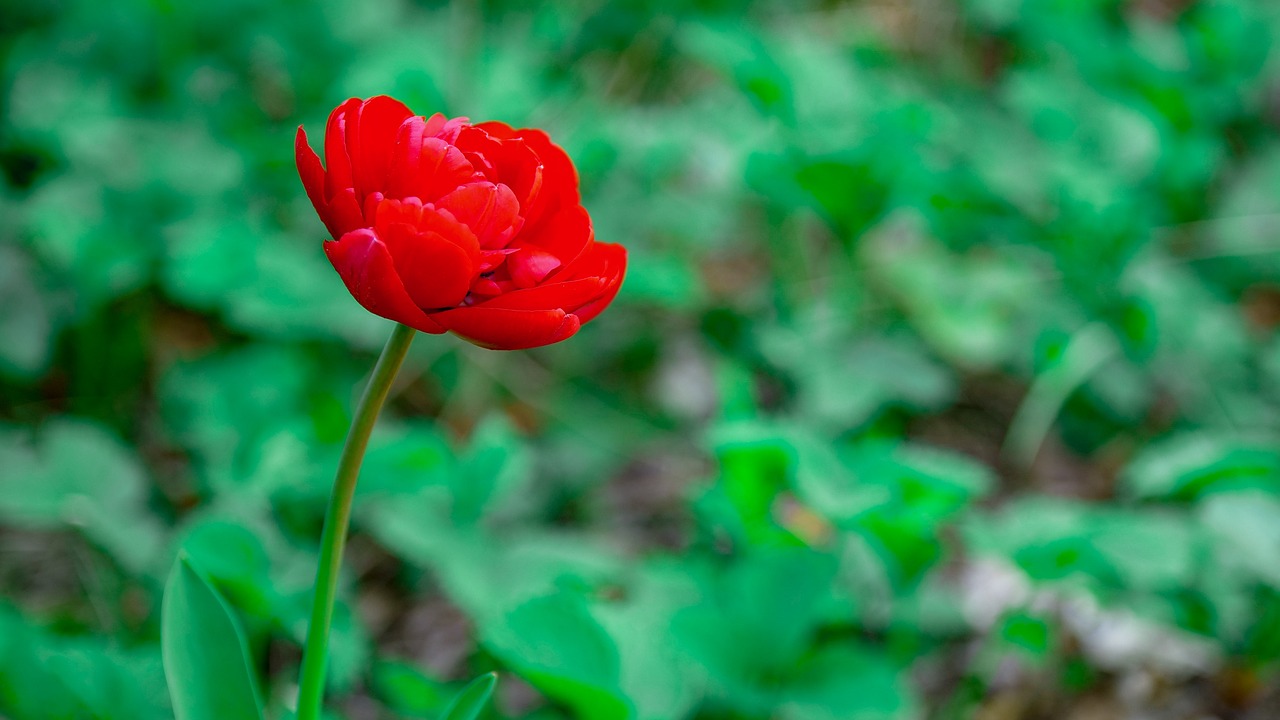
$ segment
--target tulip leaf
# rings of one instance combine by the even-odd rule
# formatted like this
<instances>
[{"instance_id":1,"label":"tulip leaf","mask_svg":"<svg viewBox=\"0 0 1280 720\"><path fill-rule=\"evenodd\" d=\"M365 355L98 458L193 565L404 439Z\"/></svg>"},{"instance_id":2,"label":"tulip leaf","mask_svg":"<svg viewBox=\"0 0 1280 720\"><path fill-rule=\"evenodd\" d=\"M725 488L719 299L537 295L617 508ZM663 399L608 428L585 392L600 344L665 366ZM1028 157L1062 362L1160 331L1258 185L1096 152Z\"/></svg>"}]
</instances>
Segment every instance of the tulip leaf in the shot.
<instances>
[{"instance_id":1,"label":"tulip leaf","mask_svg":"<svg viewBox=\"0 0 1280 720\"><path fill-rule=\"evenodd\" d=\"M178 558L168 580L163 600L161 637L163 664L177 720L259 720L263 717L256 682L250 667L246 641L242 629L226 602L184 553Z\"/></svg>"},{"instance_id":2,"label":"tulip leaf","mask_svg":"<svg viewBox=\"0 0 1280 720\"><path fill-rule=\"evenodd\" d=\"M471 681L451 702L442 715L442 720L473 720L479 716L495 688L497 681L497 673L491 672L480 676Z\"/></svg>"}]
</instances>

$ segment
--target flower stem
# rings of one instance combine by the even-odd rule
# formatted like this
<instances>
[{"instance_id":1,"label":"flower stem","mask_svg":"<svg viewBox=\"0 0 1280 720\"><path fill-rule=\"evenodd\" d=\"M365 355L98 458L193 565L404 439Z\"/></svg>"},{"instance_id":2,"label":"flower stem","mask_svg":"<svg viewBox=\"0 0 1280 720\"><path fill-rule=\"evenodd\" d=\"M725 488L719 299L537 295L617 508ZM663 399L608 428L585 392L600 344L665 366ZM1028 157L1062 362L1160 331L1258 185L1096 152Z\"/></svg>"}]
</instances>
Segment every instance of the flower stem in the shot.
<instances>
[{"instance_id":1,"label":"flower stem","mask_svg":"<svg viewBox=\"0 0 1280 720\"><path fill-rule=\"evenodd\" d=\"M334 484L324 523L312 611L304 648L296 716L298 720L318 720L323 700L328 656L329 632L333 614L338 578L358 474L371 432L394 379L407 353L416 331L404 325L397 324L386 344L356 409L339 462Z\"/></svg>"}]
</instances>

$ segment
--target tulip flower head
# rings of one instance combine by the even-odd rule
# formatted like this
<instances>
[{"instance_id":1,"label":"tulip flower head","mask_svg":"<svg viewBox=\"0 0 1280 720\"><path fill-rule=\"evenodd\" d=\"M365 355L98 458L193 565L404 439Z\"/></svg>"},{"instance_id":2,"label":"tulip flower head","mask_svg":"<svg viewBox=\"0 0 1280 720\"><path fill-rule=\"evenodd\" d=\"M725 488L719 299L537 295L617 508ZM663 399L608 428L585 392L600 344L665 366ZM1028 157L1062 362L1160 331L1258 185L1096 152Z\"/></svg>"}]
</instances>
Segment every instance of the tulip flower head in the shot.
<instances>
[{"instance_id":1,"label":"tulip flower head","mask_svg":"<svg viewBox=\"0 0 1280 720\"><path fill-rule=\"evenodd\" d=\"M595 242L590 218L581 204L576 171L567 154L539 129L515 129L498 122L472 124L465 118L419 117L394 98L380 96L365 100L352 98L333 110L324 137L325 168L299 126L296 141L296 162L306 192L333 239L324 243L325 253L355 299L370 312L431 334L450 331L481 347L512 350L546 345L567 339L615 298L625 273L626 253L621 245Z\"/></svg>"}]
</instances>

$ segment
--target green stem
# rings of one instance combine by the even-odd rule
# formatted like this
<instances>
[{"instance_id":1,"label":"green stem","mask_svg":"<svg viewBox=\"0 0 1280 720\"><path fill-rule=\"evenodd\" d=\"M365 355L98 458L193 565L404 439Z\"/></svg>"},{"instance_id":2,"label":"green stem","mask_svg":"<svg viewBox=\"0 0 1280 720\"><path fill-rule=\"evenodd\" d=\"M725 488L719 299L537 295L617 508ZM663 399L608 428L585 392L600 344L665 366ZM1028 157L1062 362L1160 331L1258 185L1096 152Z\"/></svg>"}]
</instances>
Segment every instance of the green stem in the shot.
<instances>
[{"instance_id":1,"label":"green stem","mask_svg":"<svg viewBox=\"0 0 1280 720\"><path fill-rule=\"evenodd\" d=\"M304 648L296 720L318 720L323 700L327 665L329 632L333 614L338 578L358 475L368 441L378 415L415 334L412 328L397 324L382 352L354 415L339 462L334 485L324 523L313 607Z\"/></svg>"}]
</instances>

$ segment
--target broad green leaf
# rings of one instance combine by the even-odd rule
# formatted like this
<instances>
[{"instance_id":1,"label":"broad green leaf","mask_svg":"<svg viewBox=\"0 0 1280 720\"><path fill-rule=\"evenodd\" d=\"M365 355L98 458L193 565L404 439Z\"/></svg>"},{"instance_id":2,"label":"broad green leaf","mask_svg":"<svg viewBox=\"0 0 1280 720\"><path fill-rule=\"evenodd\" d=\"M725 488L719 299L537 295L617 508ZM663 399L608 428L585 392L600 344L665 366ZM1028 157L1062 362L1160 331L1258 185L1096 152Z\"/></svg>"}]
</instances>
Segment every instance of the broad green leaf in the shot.
<instances>
[{"instance_id":1,"label":"broad green leaf","mask_svg":"<svg viewBox=\"0 0 1280 720\"><path fill-rule=\"evenodd\" d=\"M220 308L233 323L248 331L274 338L341 338L359 347L372 348L385 339L386 329L340 292L341 284L321 256L310 252L310 240L282 234L259 214L239 212L212 202L204 204L204 211L176 223L160 275L167 291L188 305L205 310Z\"/></svg>"},{"instance_id":2,"label":"broad green leaf","mask_svg":"<svg viewBox=\"0 0 1280 720\"><path fill-rule=\"evenodd\" d=\"M901 592L914 589L927 571L939 561L943 550L938 521L912 508L894 504L873 508L847 523L880 559L893 587Z\"/></svg>"},{"instance_id":3,"label":"broad green leaf","mask_svg":"<svg viewBox=\"0 0 1280 720\"><path fill-rule=\"evenodd\" d=\"M516 672L546 694L573 707L587 720L621 720L630 716L631 710L619 687L619 657L616 645L590 613L582 597L566 592L527 600L497 617L479 619L482 643Z\"/></svg>"},{"instance_id":4,"label":"broad green leaf","mask_svg":"<svg viewBox=\"0 0 1280 720\"><path fill-rule=\"evenodd\" d=\"M702 286L693 269L680 258L669 256L646 256L628 259L627 278L627 291L633 298L666 307L682 310L694 310L703 299Z\"/></svg>"},{"instance_id":5,"label":"broad green leaf","mask_svg":"<svg viewBox=\"0 0 1280 720\"><path fill-rule=\"evenodd\" d=\"M277 589L273 588L270 578L271 561L261 539L256 535L248 518L243 516L219 517L215 515L206 515L195 519L185 528L180 547L192 564L200 568L204 576L217 583L242 611L262 613L270 606Z\"/></svg>"},{"instance_id":6,"label":"broad green leaf","mask_svg":"<svg viewBox=\"0 0 1280 720\"><path fill-rule=\"evenodd\" d=\"M859 484L885 491L896 504L909 508L935 523L963 509L972 502L988 493L995 483L991 470L968 457L952 452L920 445L887 441L865 441L849 448L842 453L847 473L858 480Z\"/></svg>"},{"instance_id":7,"label":"broad green leaf","mask_svg":"<svg viewBox=\"0 0 1280 720\"><path fill-rule=\"evenodd\" d=\"M493 692L496 686L498 678L497 673L491 672L474 679L453 699L441 716L441 720L474 720L480 715Z\"/></svg>"},{"instance_id":8,"label":"broad green leaf","mask_svg":"<svg viewBox=\"0 0 1280 720\"><path fill-rule=\"evenodd\" d=\"M777 537L779 532L772 519L772 509L779 492L785 488L789 476L794 472L796 453L790 441L781 430L764 423L742 422L719 427L713 436L714 451L720 466L720 478L713 491L727 500L736 511L742 532L754 543L764 543Z\"/></svg>"},{"instance_id":9,"label":"broad green leaf","mask_svg":"<svg viewBox=\"0 0 1280 720\"><path fill-rule=\"evenodd\" d=\"M263 716L255 676L250 664L246 641L239 623L227 603L184 554L177 559L166 586L161 619L161 638L164 667L177 720L261 720Z\"/></svg>"},{"instance_id":10,"label":"broad green leaf","mask_svg":"<svg viewBox=\"0 0 1280 720\"><path fill-rule=\"evenodd\" d=\"M708 590L698 572L692 571L687 562L672 558L656 558L630 575L618 591L622 599L593 604L592 612L618 647L620 662L620 687L635 706L634 720L663 720L674 717L687 717L700 700L705 682L705 669L681 650L671 625L677 613L699 601Z\"/></svg>"},{"instance_id":11,"label":"broad green leaf","mask_svg":"<svg viewBox=\"0 0 1280 720\"><path fill-rule=\"evenodd\" d=\"M704 598L674 612L670 631L677 646L705 673L710 693L732 699L734 705L752 713L770 711L777 703L779 689L773 680L788 677L809 651L811 639L824 618L824 611L832 598L837 569L835 558L806 548L792 547L760 547L723 570L707 568L700 574L695 564L684 571L702 576Z\"/></svg>"},{"instance_id":12,"label":"broad green leaf","mask_svg":"<svg viewBox=\"0 0 1280 720\"><path fill-rule=\"evenodd\" d=\"M795 677L782 691L777 716L785 720L895 720L899 718L916 717L916 700L899 671L884 652L856 644L842 643L820 649L814 656L801 661L793 670Z\"/></svg>"},{"instance_id":13,"label":"broad green leaf","mask_svg":"<svg viewBox=\"0 0 1280 720\"><path fill-rule=\"evenodd\" d=\"M448 484L457 472L453 453L439 430L426 423L395 424L390 418L382 418L375 430L363 463L357 493L360 498L390 495L411 495L420 492L426 487L436 487Z\"/></svg>"}]
</instances>

